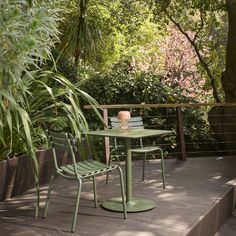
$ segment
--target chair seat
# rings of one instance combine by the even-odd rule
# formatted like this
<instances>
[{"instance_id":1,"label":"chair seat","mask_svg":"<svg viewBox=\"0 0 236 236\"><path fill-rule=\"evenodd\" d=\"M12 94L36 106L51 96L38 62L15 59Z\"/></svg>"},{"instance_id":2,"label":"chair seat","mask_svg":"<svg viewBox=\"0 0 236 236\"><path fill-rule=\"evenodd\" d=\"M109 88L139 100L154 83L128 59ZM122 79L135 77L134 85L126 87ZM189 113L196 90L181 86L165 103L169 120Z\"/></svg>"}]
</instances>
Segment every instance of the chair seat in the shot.
<instances>
[{"instance_id":1,"label":"chair seat","mask_svg":"<svg viewBox=\"0 0 236 236\"><path fill-rule=\"evenodd\" d=\"M156 146L150 146L146 147L143 147L139 148L131 149L131 152L143 153L147 152L151 152L155 151L160 150L160 147Z\"/></svg>"},{"instance_id":2,"label":"chair seat","mask_svg":"<svg viewBox=\"0 0 236 236\"><path fill-rule=\"evenodd\" d=\"M77 172L82 178L86 178L94 175L110 171L117 168L117 165L107 165L98 161L94 160L88 160L84 161L76 163L76 166ZM69 164L69 165L62 166L61 169L68 174L72 175L72 176L76 175L74 173L74 168L73 164Z\"/></svg>"}]
</instances>

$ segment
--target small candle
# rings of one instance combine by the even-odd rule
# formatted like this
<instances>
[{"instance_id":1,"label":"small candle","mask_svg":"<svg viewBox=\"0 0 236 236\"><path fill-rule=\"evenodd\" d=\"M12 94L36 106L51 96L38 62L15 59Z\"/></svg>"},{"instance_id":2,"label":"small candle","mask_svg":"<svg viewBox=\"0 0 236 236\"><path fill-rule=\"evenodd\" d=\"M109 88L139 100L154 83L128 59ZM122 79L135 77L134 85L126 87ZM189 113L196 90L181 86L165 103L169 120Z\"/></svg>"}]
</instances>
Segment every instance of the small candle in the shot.
<instances>
[{"instance_id":1,"label":"small candle","mask_svg":"<svg viewBox=\"0 0 236 236\"><path fill-rule=\"evenodd\" d=\"M120 131L123 132L128 132L128 121L130 120L131 116L130 112L128 111L122 111L118 112L118 118L121 122Z\"/></svg>"},{"instance_id":2,"label":"small candle","mask_svg":"<svg viewBox=\"0 0 236 236\"><path fill-rule=\"evenodd\" d=\"M121 111L119 112L118 113L118 119L122 121L123 120L129 120L131 117L131 115L129 111Z\"/></svg>"}]
</instances>

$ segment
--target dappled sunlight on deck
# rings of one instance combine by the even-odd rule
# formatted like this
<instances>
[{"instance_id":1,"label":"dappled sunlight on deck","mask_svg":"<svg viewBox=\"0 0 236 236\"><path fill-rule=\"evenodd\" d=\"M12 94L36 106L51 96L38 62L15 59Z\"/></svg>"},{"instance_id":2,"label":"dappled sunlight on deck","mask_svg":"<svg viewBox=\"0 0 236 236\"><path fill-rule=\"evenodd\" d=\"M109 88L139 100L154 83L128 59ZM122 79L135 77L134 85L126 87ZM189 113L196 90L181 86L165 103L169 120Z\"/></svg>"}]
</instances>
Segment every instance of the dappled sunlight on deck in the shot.
<instances>
[{"instance_id":1,"label":"dappled sunlight on deck","mask_svg":"<svg viewBox=\"0 0 236 236\"><path fill-rule=\"evenodd\" d=\"M86 180L83 186L76 230L74 234L69 233L75 202L76 186L76 182L60 179L56 180L52 193L52 197L48 215L46 219L39 218L34 220L34 202L36 198L33 190L26 193L13 199L0 203L0 219L1 235L9 235L20 236L37 235L58 236L62 235L117 236L182 236L193 233L195 229L202 234L192 234L193 235L203 235L205 223L197 229L199 223L204 222L205 216L209 215L207 224L212 221L220 222L219 216L220 208L225 208L232 203L224 203L222 196L231 196L233 180L236 176L235 170L236 164L236 158L232 157L221 158L213 157L206 158L189 158L187 162L183 162L173 159L169 159L165 160L167 186L165 190L162 187L160 164L159 160L150 160L147 165L146 181L142 182L141 179L142 161L133 161L133 193L135 197L143 197L156 201L156 207L150 211L128 214L128 219L124 221L122 213L117 213L105 210L100 207L94 209L93 204L92 182ZM105 200L113 197L120 196L120 191L117 172L115 170L110 176L108 185L105 184L105 175L97 177L97 187L99 206ZM44 206L47 190L47 186L41 186L41 201L40 205L42 210ZM217 206L216 203L222 203L223 205ZM125 163L120 163L123 169ZM216 208L215 213L210 210Z\"/></svg>"}]
</instances>

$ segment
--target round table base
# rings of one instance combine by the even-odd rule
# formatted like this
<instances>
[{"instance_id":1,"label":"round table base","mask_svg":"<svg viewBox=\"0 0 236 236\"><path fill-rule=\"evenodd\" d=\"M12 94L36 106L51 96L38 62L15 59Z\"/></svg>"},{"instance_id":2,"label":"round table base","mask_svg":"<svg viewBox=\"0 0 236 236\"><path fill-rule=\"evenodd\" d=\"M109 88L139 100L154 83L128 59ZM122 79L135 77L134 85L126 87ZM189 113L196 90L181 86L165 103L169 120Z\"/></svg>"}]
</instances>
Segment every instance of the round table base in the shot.
<instances>
[{"instance_id":1,"label":"round table base","mask_svg":"<svg viewBox=\"0 0 236 236\"><path fill-rule=\"evenodd\" d=\"M140 212L150 210L154 208L155 208L156 205L154 201L152 200L137 198L133 198L132 201L128 202L126 202L127 212ZM112 211L119 212L123 212L123 204L121 198L113 198L109 200L104 202L102 205L105 209Z\"/></svg>"}]
</instances>

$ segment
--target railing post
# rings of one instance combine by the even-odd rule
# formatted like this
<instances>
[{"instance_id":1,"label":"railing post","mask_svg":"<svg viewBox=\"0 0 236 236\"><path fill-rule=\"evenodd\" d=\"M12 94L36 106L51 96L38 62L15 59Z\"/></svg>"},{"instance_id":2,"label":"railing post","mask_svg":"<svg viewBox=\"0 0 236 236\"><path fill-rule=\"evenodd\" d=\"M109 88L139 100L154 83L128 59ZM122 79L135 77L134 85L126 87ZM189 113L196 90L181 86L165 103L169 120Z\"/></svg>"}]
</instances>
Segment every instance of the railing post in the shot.
<instances>
[{"instance_id":1,"label":"railing post","mask_svg":"<svg viewBox=\"0 0 236 236\"><path fill-rule=\"evenodd\" d=\"M104 139L104 143L105 159L107 165L109 163L110 153L110 146L109 139L110 138L106 137ZM105 108L103 110L103 118L105 123L107 127L103 127L106 128L108 127L108 110L109 109Z\"/></svg>"},{"instance_id":2,"label":"railing post","mask_svg":"<svg viewBox=\"0 0 236 236\"><path fill-rule=\"evenodd\" d=\"M178 158L179 160L186 161L187 159L186 153L186 149L184 133L184 127L183 116L183 112L180 106L176 108L177 112L177 141L179 144L180 154Z\"/></svg>"}]
</instances>

